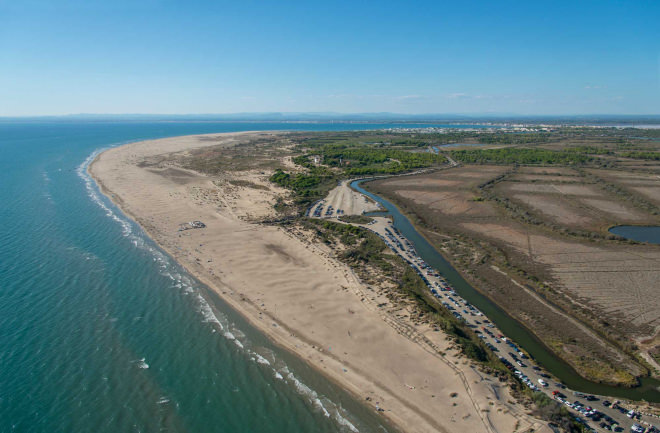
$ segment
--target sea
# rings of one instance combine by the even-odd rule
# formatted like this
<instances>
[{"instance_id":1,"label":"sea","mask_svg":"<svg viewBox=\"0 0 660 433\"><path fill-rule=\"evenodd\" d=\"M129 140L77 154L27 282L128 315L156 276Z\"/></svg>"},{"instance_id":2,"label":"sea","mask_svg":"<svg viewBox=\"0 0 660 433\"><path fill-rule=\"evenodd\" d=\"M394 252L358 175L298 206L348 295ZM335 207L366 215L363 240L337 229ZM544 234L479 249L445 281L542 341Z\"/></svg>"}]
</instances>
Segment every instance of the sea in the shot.
<instances>
[{"instance_id":1,"label":"sea","mask_svg":"<svg viewBox=\"0 0 660 433\"><path fill-rule=\"evenodd\" d=\"M194 433L239 432L394 432L381 415L366 407L294 356L266 339L153 243L143 232L102 194L85 170L94 157L105 149L135 141L180 135L257 130L339 130L424 127L429 125L356 123L254 123L142 121L24 121L0 121L0 432L51 433L189 432Z\"/></svg>"}]
</instances>

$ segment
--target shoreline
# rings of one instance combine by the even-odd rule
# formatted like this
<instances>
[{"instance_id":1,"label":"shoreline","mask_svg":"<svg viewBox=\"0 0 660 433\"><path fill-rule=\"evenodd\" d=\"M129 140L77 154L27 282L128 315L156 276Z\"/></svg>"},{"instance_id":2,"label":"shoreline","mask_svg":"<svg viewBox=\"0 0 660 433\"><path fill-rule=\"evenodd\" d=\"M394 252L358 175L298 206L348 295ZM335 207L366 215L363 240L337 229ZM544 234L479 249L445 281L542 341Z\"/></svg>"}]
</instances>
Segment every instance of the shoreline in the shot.
<instances>
[{"instance_id":1,"label":"shoreline","mask_svg":"<svg viewBox=\"0 0 660 433\"><path fill-rule=\"evenodd\" d=\"M224 303L254 328L265 336L274 344L300 360L309 366L316 372L349 394L357 404L365 405L360 396L360 391L351 386L347 386L347 382L342 380L319 369L319 366L309 360L298 350L298 346L293 339L280 332L276 332L275 329L284 329L290 332L284 324L278 323L278 327L274 329L254 319L254 315L258 308L252 304L247 308L239 302L232 298L227 296L201 273L194 270L181 261L177 259L174 253L166 248L160 243L155 238L139 221L136 216L123 208L115 195L108 190L100 179L93 175L90 168L105 151L98 154L90 163L87 168L87 172L97 185L102 193L123 213L141 228L146 235L165 253L188 273L196 279ZM387 427L397 429L392 433L404 432L399 425L387 416ZM304 343L313 346L309 341ZM332 355L325 354L325 358ZM288 336L294 336L291 332Z\"/></svg>"},{"instance_id":2,"label":"shoreline","mask_svg":"<svg viewBox=\"0 0 660 433\"><path fill-rule=\"evenodd\" d=\"M288 313L277 313L279 305L275 304L271 314L270 303L258 303L261 293L245 289L231 283L246 276L239 273L228 278L223 278L206 268L199 258L190 259L196 255L189 247L198 243L207 229L189 232L185 237L195 236L195 241L184 245L176 243L183 235L167 233L164 227L172 221L165 222L162 213L155 216L149 212L149 206L141 202L139 192L134 191L136 187L152 186L152 191L159 190L161 198L186 189L186 185L178 185L137 166L141 158L194 148L212 145L201 141L197 135L132 143L100 152L86 169L103 194L111 200L121 211L138 224L149 237L174 260L253 326L276 344L304 361L314 369L352 395L357 402L373 409L380 408L387 421L401 431L468 431L483 431L498 432L511 431L512 419L516 425L526 421L528 428L534 427L538 430L542 425L524 414L522 410L505 402L500 402L507 410L501 409L497 421L486 415L487 421L462 423L452 419L449 424L433 418L440 408L448 418L453 418L451 402L447 401L433 409L422 407L418 399L402 398L400 388L402 380L384 380L375 376L364 364L356 360L325 348L325 343L336 342L346 337L326 339L308 335L309 326L300 326L297 322L304 304ZM282 229L233 220L224 213L219 219L227 225L226 229L233 230L237 228L253 232L268 239L275 238L284 245L277 246L286 250L298 247L296 253L309 254L315 263L331 269L328 275L338 279L343 278L349 287L344 288L340 305L340 310L361 305L359 297L365 295L363 288L350 269L332 259L329 252L311 242L306 244L294 234ZM394 344L390 349L410 349L410 342L394 333L397 337L387 337L388 345ZM381 336L384 331L383 325L392 332L391 327L380 320L376 324L373 317L366 317ZM186 201L182 206L197 211L205 210L204 216L207 220L212 216L204 206L197 208ZM211 134L228 140L255 133ZM416 367L418 358L414 358L401 365L393 364L385 367ZM333 331L312 323L311 335L315 331L330 335ZM131 180L145 181L135 183L122 181L123 170L131 170ZM459 367L460 361L455 363L458 368L472 374L471 380L481 375L468 367ZM196 187L209 182L209 178L201 175L194 182ZM108 155L115 156L110 170L105 171L99 167L105 163L108 169ZM223 256L239 260L241 251L238 247L238 254L228 255L223 252ZM172 145L167 149L152 149L164 142ZM478 403L470 412L481 417ZM428 370L442 373L440 365L434 365ZM331 316L337 314L334 304L329 312ZM377 358L384 353L374 347ZM374 310L369 313L367 308L363 315L373 316ZM143 152L129 153L141 147ZM445 385L456 386L449 379ZM365 394L375 396L365 401ZM220 236L226 235L227 230L221 230ZM398 377L407 376L406 372L402 372ZM338 288L332 287L332 293ZM484 381L483 377L476 383ZM470 418L471 413L463 421ZM492 399L489 395L486 401ZM151 147L150 151L143 150Z\"/></svg>"},{"instance_id":3,"label":"shoreline","mask_svg":"<svg viewBox=\"0 0 660 433\"><path fill-rule=\"evenodd\" d=\"M176 258L176 254L159 243L146 227L142 225L136 216L122 207L115 194L111 193L104 184L102 180L96 177L91 170L92 166L107 149L98 153L88 165L86 170L101 192L105 196L123 213L132 221L166 254L189 274L204 286L205 290L209 291L234 312L241 316L248 324L261 333L273 344L292 355L312 368L318 373L346 392L359 404L364 405L359 398L359 393L347 386L338 379L319 370L318 367L302 356L291 339L258 321L254 320L250 310L258 308L250 302L250 307L246 308L234 299L224 295L219 289L200 272L196 272L184 263ZM403 432L388 419L388 428L397 428L393 433ZM280 324L277 328L287 329L285 325Z\"/></svg>"}]
</instances>

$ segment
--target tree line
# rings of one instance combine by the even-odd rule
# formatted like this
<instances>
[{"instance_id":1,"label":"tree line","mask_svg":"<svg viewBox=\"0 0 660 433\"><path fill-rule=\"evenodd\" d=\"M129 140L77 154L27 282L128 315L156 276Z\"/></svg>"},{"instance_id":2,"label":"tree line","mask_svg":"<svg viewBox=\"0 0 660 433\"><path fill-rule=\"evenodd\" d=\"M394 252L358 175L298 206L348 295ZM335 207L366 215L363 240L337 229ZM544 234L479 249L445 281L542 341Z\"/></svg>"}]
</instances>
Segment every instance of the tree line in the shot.
<instances>
[{"instance_id":1,"label":"tree line","mask_svg":"<svg viewBox=\"0 0 660 433\"><path fill-rule=\"evenodd\" d=\"M581 153L568 151L558 151L539 148L502 148L500 149L480 149L456 150L451 152L452 157L464 163L474 163L478 164L489 163L514 164L547 164L570 165L584 164L593 160L590 156Z\"/></svg>"}]
</instances>

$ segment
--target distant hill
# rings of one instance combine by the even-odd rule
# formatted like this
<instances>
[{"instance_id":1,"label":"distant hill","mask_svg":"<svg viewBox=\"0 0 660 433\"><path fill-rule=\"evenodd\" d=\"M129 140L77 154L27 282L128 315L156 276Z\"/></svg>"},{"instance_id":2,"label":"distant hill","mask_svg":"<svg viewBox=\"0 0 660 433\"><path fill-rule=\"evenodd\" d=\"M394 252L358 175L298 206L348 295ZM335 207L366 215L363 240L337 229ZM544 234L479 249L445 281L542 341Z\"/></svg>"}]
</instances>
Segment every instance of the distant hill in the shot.
<instances>
[{"instance_id":1,"label":"distant hill","mask_svg":"<svg viewBox=\"0 0 660 433\"><path fill-rule=\"evenodd\" d=\"M422 114L409 114L382 112L378 113L346 113L324 112L264 112L258 113L196 114L75 114L59 116L11 117L0 117L0 122L31 121L78 121L82 120L95 121L195 121L236 122L344 122L427 123L443 124L454 123L529 123L574 124L605 125L628 125L632 126L641 124L660 125L660 115L559 115L549 116L519 115L512 113L474 113L470 114L452 113Z\"/></svg>"}]
</instances>

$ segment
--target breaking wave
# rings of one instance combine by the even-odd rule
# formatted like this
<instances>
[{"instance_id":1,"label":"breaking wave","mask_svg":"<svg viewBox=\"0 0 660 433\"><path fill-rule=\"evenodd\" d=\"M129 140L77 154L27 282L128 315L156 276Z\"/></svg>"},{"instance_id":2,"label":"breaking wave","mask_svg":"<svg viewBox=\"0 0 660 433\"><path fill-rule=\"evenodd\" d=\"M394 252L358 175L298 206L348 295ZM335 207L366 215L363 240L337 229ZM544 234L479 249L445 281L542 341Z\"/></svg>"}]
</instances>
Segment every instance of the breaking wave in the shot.
<instances>
[{"instance_id":1,"label":"breaking wave","mask_svg":"<svg viewBox=\"0 0 660 433\"><path fill-rule=\"evenodd\" d=\"M76 169L77 175L83 180L88 197L105 212L106 216L120 225L123 236L129 240L134 247L150 253L157 264L161 274L172 281L172 288L179 290L185 295L196 293L197 310L200 314L202 322L212 325L212 332L216 332L228 341L232 341L236 348L244 354L246 358L260 367L268 370L273 377L290 385L300 395L305 399L312 409L333 420L341 431L360 432L349 420L345 410L327 398L319 394L304 383L290 371L285 363L275 358L274 352L262 347L253 347L243 332L238 329L230 322L226 316L214 308L204 297L192 278L183 274L168 256L146 240L146 236L129 220L113 209L111 204L103 197L87 170L92 161L101 153L110 147L95 150ZM149 366L143 358L136 362L139 368L146 370ZM158 403L167 403L169 399L163 398Z\"/></svg>"}]
</instances>

